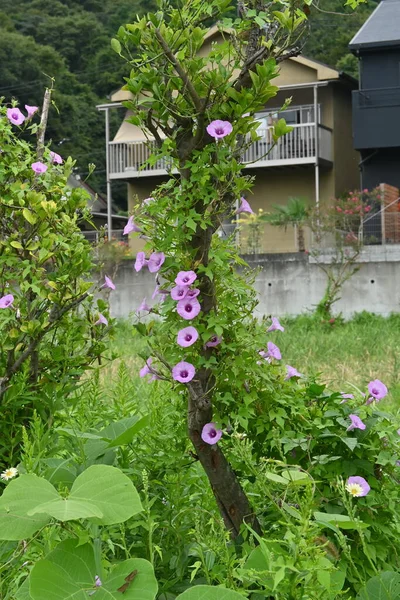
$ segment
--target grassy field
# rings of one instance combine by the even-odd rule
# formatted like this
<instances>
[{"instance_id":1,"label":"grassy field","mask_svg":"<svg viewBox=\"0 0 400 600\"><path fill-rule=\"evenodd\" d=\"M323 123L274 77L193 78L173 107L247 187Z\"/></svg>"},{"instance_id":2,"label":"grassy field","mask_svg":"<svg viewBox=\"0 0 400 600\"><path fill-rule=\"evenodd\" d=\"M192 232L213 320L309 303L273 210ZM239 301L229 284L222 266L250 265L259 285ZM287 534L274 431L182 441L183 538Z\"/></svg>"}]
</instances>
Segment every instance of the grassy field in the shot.
<instances>
[{"instance_id":1,"label":"grassy field","mask_svg":"<svg viewBox=\"0 0 400 600\"><path fill-rule=\"evenodd\" d=\"M388 403L395 409L400 407L400 315L395 315L385 318L367 313L359 313L352 321L344 322L337 321L331 325L319 323L315 320L306 316L293 319L281 319L286 329L278 338L278 334L274 334L274 340L280 348L284 362L293 366L305 374L321 373L320 379L340 390L350 391L351 384L364 388L371 379L379 379L385 383L389 390Z\"/></svg>"},{"instance_id":2,"label":"grassy field","mask_svg":"<svg viewBox=\"0 0 400 600\"><path fill-rule=\"evenodd\" d=\"M392 409L400 408L400 314L385 318L367 313L360 313L350 322L342 322L338 320L333 324L321 324L309 316L281 319L285 332L273 332L266 337L266 341L270 340L277 344L282 353L282 363L294 366L301 372L308 375L320 374L319 379L340 391L351 391L351 383L363 389L369 381L376 378L381 380L390 388L386 408L390 405ZM132 374L136 374L144 362L137 355L141 351L147 354L145 341L135 335L127 322L120 322L113 344L114 351L125 363ZM119 361L114 361L110 368L113 373L117 370ZM113 374L107 368L108 375Z\"/></svg>"}]
</instances>

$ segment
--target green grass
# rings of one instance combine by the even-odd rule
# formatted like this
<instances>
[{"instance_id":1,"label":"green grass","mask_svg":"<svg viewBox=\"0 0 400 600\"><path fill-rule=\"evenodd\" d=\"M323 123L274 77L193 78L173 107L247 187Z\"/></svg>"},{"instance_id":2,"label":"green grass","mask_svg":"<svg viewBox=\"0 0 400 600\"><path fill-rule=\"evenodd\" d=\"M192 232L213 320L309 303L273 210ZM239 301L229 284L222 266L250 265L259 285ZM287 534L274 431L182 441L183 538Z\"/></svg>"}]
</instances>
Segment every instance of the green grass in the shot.
<instances>
[{"instance_id":1,"label":"green grass","mask_svg":"<svg viewBox=\"0 0 400 600\"><path fill-rule=\"evenodd\" d=\"M269 334L269 339L278 345L282 353L282 361L293 366L306 375L320 373L321 380L338 390L351 392L351 383L364 390L370 380L379 379L385 383L389 389L387 404L396 410L400 405L400 313L386 318L364 312L357 315L350 322L321 323L308 316L301 316L294 319L281 319L285 332L276 332Z\"/></svg>"},{"instance_id":2,"label":"green grass","mask_svg":"<svg viewBox=\"0 0 400 600\"><path fill-rule=\"evenodd\" d=\"M270 340L277 344L281 351L283 364L290 364L306 375L320 374L318 378L336 390L351 392L352 384L364 390L370 380L379 379L385 383L389 389L389 394L386 407L396 409L400 407L400 314L394 314L387 318L364 312L357 315L351 321L343 322L339 319L332 324L319 322L311 316L281 319L286 331L267 334L266 341ZM133 374L137 374L144 362L137 354L147 355L145 340L139 336L127 322L121 322L118 326L112 345L113 349L127 365ZM106 368L107 376L111 375L111 371L116 372L119 360L110 364L110 369Z\"/></svg>"}]
</instances>

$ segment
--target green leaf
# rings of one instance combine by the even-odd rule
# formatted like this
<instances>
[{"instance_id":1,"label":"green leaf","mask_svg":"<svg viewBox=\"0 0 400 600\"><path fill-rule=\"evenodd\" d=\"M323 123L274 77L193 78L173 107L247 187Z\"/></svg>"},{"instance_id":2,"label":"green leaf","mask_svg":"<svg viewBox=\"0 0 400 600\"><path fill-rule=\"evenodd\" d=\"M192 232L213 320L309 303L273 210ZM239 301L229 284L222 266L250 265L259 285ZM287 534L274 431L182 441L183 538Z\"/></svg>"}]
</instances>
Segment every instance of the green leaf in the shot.
<instances>
[{"instance_id":1,"label":"green leaf","mask_svg":"<svg viewBox=\"0 0 400 600\"><path fill-rule=\"evenodd\" d=\"M218 587L203 585L199 585L189 589L184 592L177 597L176 600L243 600L243 596L236 592L222 587Z\"/></svg>"},{"instance_id":2,"label":"green leaf","mask_svg":"<svg viewBox=\"0 0 400 600\"><path fill-rule=\"evenodd\" d=\"M28 516L28 512L38 504L48 502L58 497L58 494L54 487L44 479L32 474L24 474L9 483L0 499L0 540L22 540L30 537L39 529L48 523L50 517L46 514L40 514Z\"/></svg>"},{"instance_id":3,"label":"green leaf","mask_svg":"<svg viewBox=\"0 0 400 600\"><path fill-rule=\"evenodd\" d=\"M108 447L115 447L127 444L131 442L135 434L148 425L150 419L149 415L143 416L145 417L134 416L112 423L106 428L99 433L100 437L110 442Z\"/></svg>"},{"instance_id":4,"label":"green leaf","mask_svg":"<svg viewBox=\"0 0 400 600\"><path fill-rule=\"evenodd\" d=\"M340 438L347 446L351 451L353 451L357 445L358 441L356 437L352 438L347 437L345 438Z\"/></svg>"},{"instance_id":5,"label":"green leaf","mask_svg":"<svg viewBox=\"0 0 400 600\"><path fill-rule=\"evenodd\" d=\"M367 528L369 525L361 521L354 521L346 515L324 513L318 512L314 512L314 517L317 522L321 524L331 524L342 529L350 530L352 529Z\"/></svg>"},{"instance_id":6,"label":"green leaf","mask_svg":"<svg viewBox=\"0 0 400 600\"><path fill-rule=\"evenodd\" d=\"M24 218L32 225L36 223L37 219L36 215L34 215L31 211L26 208L25 207L22 211Z\"/></svg>"},{"instance_id":7,"label":"green leaf","mask_svg":"<svg viewBox=\"0 0 400 600\"><path fill-rule=\"evenodd\" d=\"M76 500L70 497L66 498L57 497L57 498L49 502L41 504L28 512L28 516L40 513L40 514L44 513L53 517L58 520L65 522L65 521L95 517L102 519L103 514L99 507L83 499Z\"/></svg>"},{"instance_id":8,"label":"green leaf","mask_svg":"<svg viewBox=\"0 0 400 600\"><path fill-rule=\"evenodd\" d=\"M30 592L32 600L87 600L91 591L96 592L95 596L96 600L154 600L158 588L152 565L144 559L130 559L119 564L108 576L100 574L102 583L102 587L94 588L95 576L97 575L94 556L93 547L89 544L79 546L76 540L66 540L58 545L56 549L43 560L39 561L32 570L30 577ZM128 582L125 591L117 591ZM131 576L131 581L127 580Z\"/></svg>"},{"instance_id":9,"label":"green leaf","mask_svg":"<svg viewBox=\"0 0 400 600\"><path fill-rule=\"evenodd\" d=\"M11 241L10 244L13 247L17 249L22 249L23 247L21 243L17 241L13 240L15 241Z\"/></svg>"},{"instance_id":10,"label":"green leaf","mask_svg":"<svg viewBox=\"0 0 400 600\"><path fill-rule=\"evenodd\" d=\"M114 37L111 41L111 47L116 53L120 55L121 53L122 48L120 42L115 38Z\"/></svg>"},{"instance_id":11,"label":"green leaf","mask_svg":"<svg viewBox=\"0 0 400 600\"><path fill-rule=\"evenodd\" d=\"M357 596L357 600L400 600L400 574L393 571L384 571L369 580Z\"/></svg>"},{"instance_id":12,"label":"green leaf","mask_svg":"<svg viewBox=\"0 0 400 600\"><path fill-rule=\"evenodd\" d=\"M143 510L139 496L131 480L117 468L111 466L101 465L93 465L84 471L75 481L72 487L70 497L71 499L88 501L99 508L103 515L100 521L102 525L107 525L124 522L134 515Z\"/></svg>"}]
</instances>

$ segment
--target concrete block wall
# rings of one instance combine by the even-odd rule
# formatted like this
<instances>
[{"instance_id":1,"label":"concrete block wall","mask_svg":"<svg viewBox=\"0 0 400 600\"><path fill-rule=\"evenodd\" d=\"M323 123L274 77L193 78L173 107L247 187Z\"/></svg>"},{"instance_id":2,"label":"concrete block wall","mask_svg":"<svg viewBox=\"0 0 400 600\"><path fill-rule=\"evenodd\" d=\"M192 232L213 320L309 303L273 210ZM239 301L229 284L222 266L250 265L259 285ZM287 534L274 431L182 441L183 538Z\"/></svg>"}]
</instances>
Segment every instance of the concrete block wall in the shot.
<instances>
[{"instance_id":1,"label":"concrete block wall","mask_svg":"<svg viewBox=\"0 0 400 600\"><path fill-rule=\"evenodd\" d=\"M259 305L256 311L256 316L269 315L279 316L290 315L297 315L313 310L324 294L326 281L326 277L320 267L305 254L295 253L291 254L255 255L245 257L250 267L259 270L255 284L259 297ZM393 312L400 312L400 246L392 246L389 253L381 247L369 247L367 253L360 256L360 270L343 286L342 297L334 307L336 313L342 313L345 318L350 318L353 314L364 310L386 316ZM133 261L127 261L120 268L114 280L117 289L110 294L111 314L115 317L126 318L135 311L145 297L151 306L151 296L155 287L155 277L146 270L136 273L133 268Z\"/></svg>"}]
</instances>

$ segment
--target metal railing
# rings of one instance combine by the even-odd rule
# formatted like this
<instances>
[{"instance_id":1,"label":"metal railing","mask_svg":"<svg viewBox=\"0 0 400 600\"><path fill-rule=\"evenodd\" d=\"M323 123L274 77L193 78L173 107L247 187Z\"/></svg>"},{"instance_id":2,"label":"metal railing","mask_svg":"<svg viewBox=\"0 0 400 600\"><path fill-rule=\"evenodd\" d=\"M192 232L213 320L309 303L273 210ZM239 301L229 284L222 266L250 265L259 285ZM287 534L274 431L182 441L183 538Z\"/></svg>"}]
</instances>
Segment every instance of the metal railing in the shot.
<instances>
[{"instance_id":1,"label":"metal railing","mask_svg":"<svg viewBox=\"0 0 400 600\"><path fill-rule=\"evenodd\" d=\"M362 89L353 91L353 100L356 107L361 108L374 108L396 106L400 106L400 87L391 87L387 88Z\"/></svg>"},{"instance_id":2,"label":"metal railing","mask_svg":"<svg viewBox=\"0 0 400 600\"><path fill-rule=\"evenodd\" d=\"M88 231L81 231L82 235L89 241L94 244L96 244L105 237L105 233L100 231L94 230ZM128 239L123 234L123 230L112 230L112 240L121 241L125 241Z\"/></svg>"},{"instance_id":3,"label":"metal railing","mask_svg":"<svg viewBox=\"0 0 400 600\"><path fill-rule=\"evenodd\" d=\"M293 125L293 130L281 138L274 145L272 135L272 127L257 130L261 138L250 145L244 152L242 159L245 164L249 167L273 166L303 164L312 164L317 160L316 153L316 125L312 123ZM153 141L137 140L139 141L111 142L109 147L110 155L110 178L149 176L166 174L171 171L172 161L165 157L151 163L148 162L150 155L158 151ZM332 131L324 126L319 124L318 128L319 144L319 158L332 162Z\"/></svg>"}]
</instances>

